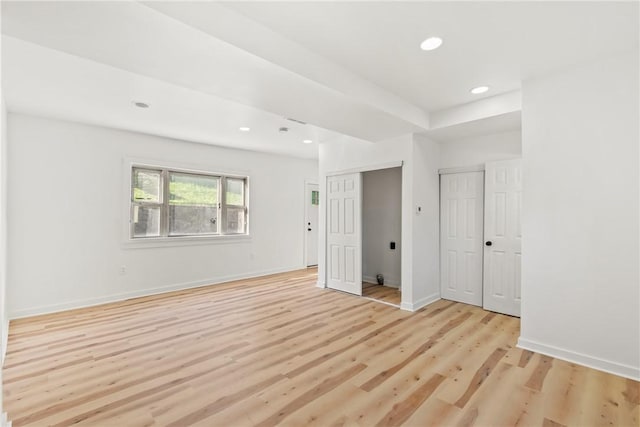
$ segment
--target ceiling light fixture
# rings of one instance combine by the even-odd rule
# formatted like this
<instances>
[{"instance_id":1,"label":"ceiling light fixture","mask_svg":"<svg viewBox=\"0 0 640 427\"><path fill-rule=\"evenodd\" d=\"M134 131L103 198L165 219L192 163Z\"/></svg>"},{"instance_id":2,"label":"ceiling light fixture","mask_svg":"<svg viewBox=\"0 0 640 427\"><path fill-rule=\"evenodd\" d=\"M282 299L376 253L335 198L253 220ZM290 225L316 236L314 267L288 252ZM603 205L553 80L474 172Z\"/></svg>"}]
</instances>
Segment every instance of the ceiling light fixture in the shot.
<instances>
[{"instance_id":1,"label":"ceiling light fixture","mask_svg":"<svg viewBox=\"0 0 640 427\"><path fill-rule=\"evenodd\" d=\"M302 141L305 144L309 144L313 143L313 141L308 139L306 139Z\"/></svg>"},{"instance_id":2,"label":"ceiling light fixture","mask_svg":"<svg viewBox=\"0 0 640 427\"><path fill-rule=\"evenodd\" d=\"M248 127L239 127L239 131L244 132L249 132L251 129Z\"/></svg>"},{"instance_id":3,"label":"ceiling light fixture","mask_svg":"<svg viewBox=\"0 0 640 427\"><path fill-rule=\"evenodd\" d=\"M143 108L149 108L150 106L149 104L142 102L134 102L134 104L136 107Z\"/></svg>"},{"instance_id":4,"label":"ceiling light fixture","mask_svg":"<svg viewBox=\"0 0 640 427\"><path fill-rule=\"evenodd\" d=\"M474 94L481 94L486 92L490 89L489 88L488 86L479 86L470 90L471 93Z\"/></svg>"},{"instance_id":5,"label":"ceiling light fixture","mask_svg":"<svg viewBox=\"0 0 640 427\"><path fill-rule=\"evenodd\" d=\"M441 38L437 37L429 37L421 43L420 47L422 50L429 51L434 50L438 48L442 45L443 41Z\"/></svg>"}]
</instances>

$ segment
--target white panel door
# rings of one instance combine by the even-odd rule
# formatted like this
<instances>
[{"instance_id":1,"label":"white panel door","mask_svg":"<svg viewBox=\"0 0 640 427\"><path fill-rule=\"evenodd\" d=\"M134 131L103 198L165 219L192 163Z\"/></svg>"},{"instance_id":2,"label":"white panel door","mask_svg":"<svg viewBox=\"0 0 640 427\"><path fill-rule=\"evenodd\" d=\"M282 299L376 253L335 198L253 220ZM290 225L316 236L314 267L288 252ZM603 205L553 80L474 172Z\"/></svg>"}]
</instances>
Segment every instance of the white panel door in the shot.
<instances>
[{"instance_id":1,"label":"white panel door","mask_svg":"<svg viewBox=\"0 0 640 427\"><path fill-rule=\"evenodd\" d=\"M440 256L441 286L441 294L443 298L475 305L482 306L483 288L483 197L484 178L483 172L469 172L467 173L443 174L440 178L440 213L441 223L440 232L441 252Z\"/></svg>"},{"instance_id":2,"label":"white panel door","mask_svg":"<svg viewBox=\"0 0 640 427\"><path fill-rule=\"evenodd\" d=\"M361 177L359 173L327 177L327 284L329 288L343 291L362 296L362 268L361 205L362 195Z\"/></svg>"},{"instance_id":3,"label":"white panel door","mask_svg":"<svg viewBox=\"0 0 640 427\"><path fill-rule=\"evenodd\" d=\"M485 309L520 317L521 287L521 227L522 169L520 159L487 163L485 169L485 231L483 305Z\"/></svg>"},{"instance_id":4,"label":"white panel door","mask_svg":"<svg viewBox=\"0 0 640 427\"><path fill-rule=\"evenodd\" d=\"M314 266L318 264L318 220L319 198L319 188L318 184L307 183L305 186L305 196L306 200L305 205L306 255L306 266Z\"/></svg>"}]
</instances>

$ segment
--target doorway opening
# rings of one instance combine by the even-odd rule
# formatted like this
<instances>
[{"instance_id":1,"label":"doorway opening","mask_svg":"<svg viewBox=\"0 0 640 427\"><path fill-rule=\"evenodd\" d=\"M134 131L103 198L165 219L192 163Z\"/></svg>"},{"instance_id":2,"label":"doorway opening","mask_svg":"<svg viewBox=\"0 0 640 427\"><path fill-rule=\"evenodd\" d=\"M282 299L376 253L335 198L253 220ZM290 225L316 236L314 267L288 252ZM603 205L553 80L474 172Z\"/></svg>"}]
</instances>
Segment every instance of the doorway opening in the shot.
<instances>
[{"instance_id":1,"label":"doorway opening","mask_svg":"<svg viewBox=\"0 0 640 427\"><path fill-rule=\"evenodd\" d=\"M304 225L305 241L305 265L308 267L313 267L318 265L318 231L319 209L320 200L319 189L319 185L315 183L305 183L305 221Z\"/></svg>"},{"instance_id":2,"label":"doorway opening","mask_svg":"<svg viewBox=\"0 0 640 427\"><path fill-rule=\"evenodd\" d=\"M402 167L397 167L367 171L362 173L362 296L371 299L399 307L401 302L401 234L402 220L401 216L402 208Z\"/></svg>"},{"instance_id":3,"label":"doorway opening","mask_svg":"<svg viewBox=\"0 0 640 427\"><path fill-rule=\"evenodd\" d=\"M400 308L402 280L401 272L402 162L345 173L327 175L326 188L326 230L326 288L345 292L395 306Z\"/></svg>"}]
</instances>

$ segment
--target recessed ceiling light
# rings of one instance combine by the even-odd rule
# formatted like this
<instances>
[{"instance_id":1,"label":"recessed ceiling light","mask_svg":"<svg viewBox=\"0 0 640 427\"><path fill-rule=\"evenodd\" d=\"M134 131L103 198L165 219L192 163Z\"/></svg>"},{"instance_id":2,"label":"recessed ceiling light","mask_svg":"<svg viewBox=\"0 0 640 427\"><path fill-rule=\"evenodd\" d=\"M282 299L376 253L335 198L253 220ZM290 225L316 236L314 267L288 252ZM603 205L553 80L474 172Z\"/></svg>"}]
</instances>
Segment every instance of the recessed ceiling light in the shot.
<instances>
[{"instance_id":1,"label":"recessed ceiling light","mask_svg":"<svg viewBox=\"0 0 640 427\"><path fill-rule=\"evenodd\" d=\"M251 129L248 127L241 127L240 126L239 131L245 132L249 132Z\"/></svg>"},{"instance_id":2,"label":"recessed ceiling light","mask_svg":"<svg viewBox=\"0 0 640 427\"><path fill-rule=\"evenodd\" d=\"M470 90L471 93L474 94L481 94L486 92L490 89L489 88L488 86L479 86Z\"/></svg>"},{"instance_id":3,"label":"recessed ceiling light","mask_svg":"<svg viewBox=\"0 0 640 427\"><path fill-rule=\"evenodd\" d=\"M430 37L428 38L422 42L420 46L422 50L429 51L434 50L441 46L443 42L442 38L436 37Z\"/></svg>"},{"instance_id":4,"label":"recessed ceiling light","mask_svg":"<svg viewBox=\"0 0 640 427\"><path fill-rule=\"evenodd\" d=\"M309 144L313 143L313 141L308 139L306 139L302 141L305 144Z\"/></svg>"},{"instance_id":5,"label":"recessed ceiling light","mask_svg":"<svg viewBox=\"0 0 640 427\"><path fill-rule=\"evenodd\" d=\"M150 105L146 103L142 102L134 102L134 104L136 107L143 108L149 108Z\"/></svg>"}]
</instances>

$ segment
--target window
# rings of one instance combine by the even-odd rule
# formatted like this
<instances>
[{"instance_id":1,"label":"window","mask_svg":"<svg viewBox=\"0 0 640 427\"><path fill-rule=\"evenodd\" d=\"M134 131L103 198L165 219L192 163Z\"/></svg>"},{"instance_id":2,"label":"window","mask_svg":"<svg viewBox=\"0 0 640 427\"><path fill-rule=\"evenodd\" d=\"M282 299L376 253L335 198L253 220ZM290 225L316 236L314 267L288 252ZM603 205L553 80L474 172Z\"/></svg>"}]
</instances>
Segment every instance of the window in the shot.
<instances>
[{"instance_id":1,"label":"window","mask_svg":"<svg viewBox=\"0 0 640 427\"><path fill-rule=\"evenodd\" d=\"M134 166L132 170L131 207L131 237L135 239L142 238L214 235L230 235L247 234L248 213L247 204L247 178L182 171L161 168L139 167Z\"/></svg>"}]
</instances>

